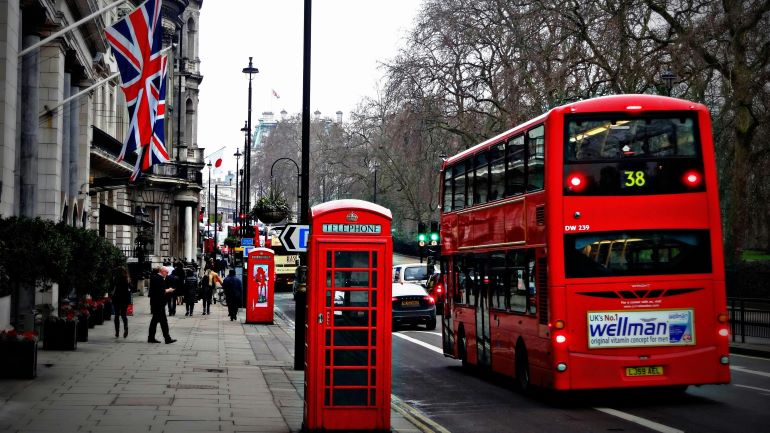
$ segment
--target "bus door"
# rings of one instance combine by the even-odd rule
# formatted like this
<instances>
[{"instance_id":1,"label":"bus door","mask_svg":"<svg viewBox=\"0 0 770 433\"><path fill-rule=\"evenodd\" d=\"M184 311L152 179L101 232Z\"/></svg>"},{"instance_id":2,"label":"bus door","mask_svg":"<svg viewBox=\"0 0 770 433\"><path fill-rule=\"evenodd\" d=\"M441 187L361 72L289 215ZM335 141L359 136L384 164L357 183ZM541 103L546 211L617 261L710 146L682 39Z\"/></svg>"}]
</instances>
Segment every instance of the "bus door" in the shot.
<instances>
[{"instance_id":1,"label":"bus door","mask_svg":"<svg viewBox=\"0 0 770 433\"><path fill-rule=\"evenodd\" d=\"M490 327L489 321L490 317L489 300L489 275L485 257L481 256L476 256L475 261L473 274L474 280L473 289L475 296L475 300L476 334L477 362L479 366L487 367L491 367L491 350Z\"/></svg>"},{"instance_id":2,"label":"bus door","mask_svg":"<svg viewBox=\"0 0 770 433\"><path fill-rule=\"evenodd\" d=\"M444 309L442 312L442 338L443 352L446 354L452 354L456 339L454 330L453 309L452 307L455 303L454 297L458 286L457 278L459 273L453 270L452 265L447 257L441 258L440 271L445 282L444 295Z\"/></svg>"}]
</instances>

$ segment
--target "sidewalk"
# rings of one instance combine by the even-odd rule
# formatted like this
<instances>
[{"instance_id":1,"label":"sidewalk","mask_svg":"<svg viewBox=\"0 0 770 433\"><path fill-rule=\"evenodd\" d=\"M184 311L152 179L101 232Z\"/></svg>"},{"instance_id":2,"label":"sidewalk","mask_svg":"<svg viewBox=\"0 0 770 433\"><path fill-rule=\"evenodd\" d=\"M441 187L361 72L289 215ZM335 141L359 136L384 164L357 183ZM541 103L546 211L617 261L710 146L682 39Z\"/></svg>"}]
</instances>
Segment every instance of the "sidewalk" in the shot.
<instances>
[{"instance_id":1,"label":"sidewalk","mask_svg":"<svg viewBox=\"0 0 770 433\"><path fill-rule=\"evenodd\" d=\"M228 321L226 308L218 304L212 306L211 315L201 315L201 303L196 304L196 316L184 317L184 307L178 307L176 316L169 317L171 335L179 341L171 345L146 343L150 318L148 297L135 297L135 316L129 316L129 334L127 339L115 338L112 322L89 329L89 342L79 343L75 352L53 351L38 350L38 377L33 380L0 380L0 432L58 433L81 432L113 433L157 432L182 433L202 431L281 433L298 432L302 424L304 372L293 370L294 332L289 322L277 315L275 325L250 325ZM396 410L391 409L393 432L411 433L420 431ZM157 338L163 340L159 328Z\"/></svg>"},{"instance_id":2,"label":"sidewalk","mask_svg":"<svg viewBox=\"0 0 770 433\"><path fill-rule=\"evenodd\" d=\"M741 337L736 335L734 343L732 340L732 335L729 349L731 353L746 355L765 358L770 358L770 339L751 337L745 337L745 342L741 342Z\"/></svg>"}]
</instances>

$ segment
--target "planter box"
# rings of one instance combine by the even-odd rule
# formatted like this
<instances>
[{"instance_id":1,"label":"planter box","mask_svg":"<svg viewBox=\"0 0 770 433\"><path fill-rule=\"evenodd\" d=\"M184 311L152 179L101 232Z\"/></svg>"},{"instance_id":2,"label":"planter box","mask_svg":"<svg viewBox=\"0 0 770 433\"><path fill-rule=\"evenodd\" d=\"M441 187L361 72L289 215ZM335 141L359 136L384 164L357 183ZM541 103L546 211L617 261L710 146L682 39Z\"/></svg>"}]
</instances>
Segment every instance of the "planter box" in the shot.
<instances>
[{"instance_id":1,"label":"planter box","mask_svg":"<svg viewBox=\"0 0 770 433\"><path fill-rule=\"evenodd\" d=\"M104 304L103 317L105 322L109 322L111 320L113 312L113 307L111 302L108 302Z\"/></svg>"},{"instance_id":2,"label":"planter box","mask_svg":"<svg viewBox=\"0 0 770 433\"><path fill-rule=\"evenodd\" d=\"M77 321L44 321L43 340L43 350L76 350L77 340Z\"/></svg>"},{"instance_id":3,"label":"planter box","mask_svg":"<svg viewBox=\"0 0 770 433\"><path fill-rule=\"evenodd\" d=\"M99 305L93 310L95 311L91 314L95 319L95 324L98 325L102 325L104 322L104 309L103 305Z\"/></svg>"},{"instance_id":4,"label":"planter box","mask_svg":"<svg viewBox=\"0 0 770 433\"><path fill-rule=\"evenodd\" d=\"M83 317L85 316L79 315L77 322L77 334L76 332L78 342L88 342L88 337L89 325L90 321L88 317Z\"/></svg>"},{"instance_id":5,"label":"planter box","mask_svg":"<svg viewBox=\"0 0 770 433\"><path fill-rule=\"evenodd\" d=\"M0 341L0 353L3 353L0 357L0 377L4 378L25 379L32 379L36 377L37 369L37 341Z\"/></svg>"},{"instance_id":6,"label":"planter box","mask_svg":"<svg viewBox=\"0 0 770 433\"><path fill-rule=\"evenodd\" d=\"M258 219L264 223L269 224L274 224L282 221L288 217L288 213L280 211L259 211L255 212Z\"/></svg>"}]
</instances>

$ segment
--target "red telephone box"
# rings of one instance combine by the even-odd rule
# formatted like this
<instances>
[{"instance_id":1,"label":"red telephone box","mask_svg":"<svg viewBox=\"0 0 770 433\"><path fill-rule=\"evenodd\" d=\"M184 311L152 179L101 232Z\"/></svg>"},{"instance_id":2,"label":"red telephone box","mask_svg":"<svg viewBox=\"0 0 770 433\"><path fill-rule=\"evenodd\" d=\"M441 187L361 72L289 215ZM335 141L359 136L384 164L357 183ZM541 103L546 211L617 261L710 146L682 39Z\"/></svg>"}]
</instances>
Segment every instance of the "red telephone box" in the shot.
<instances>
[{"instance_id":1,"label":"red telephone box","mask_svg":"<svg viewBox=\"0 0 770 433\"><path fill-rule=\"evenodd\" d=\"M273 323L274 319L274 286L275 276L274 251L266 248L255 248L248 252L246 275L243 276L247 280L246 285L246 323Z\"/></svg>"},{"instance_id":2,"label":"red telephone box","mask_svg":"<svg viewBox=\"0 0 770 433\"><path fill-rule=\"evenodd\" d=\"M392 261L391 212L382 206L359 200L338 200L315 206L310 210L311 228L308 242L307 309L304 426L307 431L360 430L389 431L391 406L391 275Z\"/></svg>"}]
</instances>

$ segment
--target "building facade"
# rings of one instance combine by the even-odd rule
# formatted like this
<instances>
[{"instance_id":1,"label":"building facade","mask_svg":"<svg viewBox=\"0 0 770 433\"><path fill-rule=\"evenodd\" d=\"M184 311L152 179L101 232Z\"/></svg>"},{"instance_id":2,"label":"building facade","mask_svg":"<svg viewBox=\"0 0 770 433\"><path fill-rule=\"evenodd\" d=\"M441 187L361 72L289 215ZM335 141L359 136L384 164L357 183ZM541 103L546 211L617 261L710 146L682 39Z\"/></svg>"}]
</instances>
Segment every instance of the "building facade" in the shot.
<instances>
[{"instance_id":1,"label":"building facade","mask_svg":"<svg viewBox=\"0 0 770 433\"><path fill-rule=\"evenodd\" d=\"M130 262L138 262L139 256L153 266L170 256L195 261L199 255L197 221L192 217L198 214L202 178L203 158L196 141L197 125L198 87L202 79L198 54L198 24L203 0L164 0L162 11L163 46L169 58L165 124L166 146L172 161L153 166L151 171L133 183L129 181L136 155L128 155L123 161L117 162L129 121L115 62L105 36L105 29L137 7L142 1L72 0L0 0L0 216L38 217L99 232L124 251ZM66 287L40 296L33 304L48 303L56 306ZM9 322L11 299L0 299L0 327ZM135 240L140 231L152 238L140 255ZM101 13L77 26L72 25L104 8Z\"/></svg>"}]
</instances>

